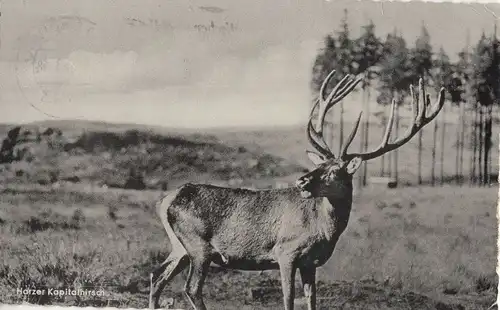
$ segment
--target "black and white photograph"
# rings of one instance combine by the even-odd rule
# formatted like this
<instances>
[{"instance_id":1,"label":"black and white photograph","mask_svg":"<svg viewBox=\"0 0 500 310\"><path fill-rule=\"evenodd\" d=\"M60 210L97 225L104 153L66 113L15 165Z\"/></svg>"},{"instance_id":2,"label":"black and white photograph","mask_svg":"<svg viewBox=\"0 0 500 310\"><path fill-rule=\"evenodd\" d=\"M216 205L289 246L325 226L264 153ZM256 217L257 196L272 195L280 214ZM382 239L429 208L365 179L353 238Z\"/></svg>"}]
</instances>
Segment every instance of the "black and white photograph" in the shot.
<instances>
[{"instance_id":1,"label":"black and white photograph","mask_svg":"<svg viewBox=\"0 0 500 310\"><path fill-rule=\"evenodd\" d=\"M497 309L498 278L497 271L500 111L500 4L405 1L310 0L306 1L196 0L2 0L0 8L0 307L20 305L36 310L54 306L133 309L236 310L432 309L445 310Z\"/></svg>"}]
</instances>

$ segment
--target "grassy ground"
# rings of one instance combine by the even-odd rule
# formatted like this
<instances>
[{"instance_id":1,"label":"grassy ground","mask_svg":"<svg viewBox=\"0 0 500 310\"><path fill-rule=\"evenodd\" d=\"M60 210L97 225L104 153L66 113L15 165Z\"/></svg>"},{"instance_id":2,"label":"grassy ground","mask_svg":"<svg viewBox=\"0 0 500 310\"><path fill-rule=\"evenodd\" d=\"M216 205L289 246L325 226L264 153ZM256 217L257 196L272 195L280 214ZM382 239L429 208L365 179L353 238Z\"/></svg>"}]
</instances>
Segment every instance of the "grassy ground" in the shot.
<instances>
[{"instance_id":1,"label":"grassy ground","mask_svg":"<svg viewBox=\"0 0 500 310\"><path fill-rule=\"evenodd\" d=\"M331 259L319 272L320 296L330 298L321 300L320 304L329 309L428 309L440 302L444 305L460 304L467 309L485 308L494 301L496 289L495 263L496 249L495 190L484 188L470 189L466 192L452 187L434 188L426 187L392 190L368 189L357 195L349 225ZM23 300L40 304L99 305L107 304L100 298L62 299L31 297L20 298L15 292L16 287L101 287L110 294L110 305L125 307L147 307L148 275L152 268L164 258L168 247L164 232L151 207L161 193L152 191L143 192L116 190L107 190L97 194L78 190L63 189L53 190L40 187L4 188L0 196L0 228L1 232L0 255L1 302L18 303ZM228 273L213 269L210 274L205 293L209 304L218 309L273 309L281 302L277 272L247 273L234 271ZM179 306L186 305L182 293L185 274L176 277L163 295L175 298ZM248 288L264 288L265 292L263 299L248 297Z\"/></svg>"}]
</instances>

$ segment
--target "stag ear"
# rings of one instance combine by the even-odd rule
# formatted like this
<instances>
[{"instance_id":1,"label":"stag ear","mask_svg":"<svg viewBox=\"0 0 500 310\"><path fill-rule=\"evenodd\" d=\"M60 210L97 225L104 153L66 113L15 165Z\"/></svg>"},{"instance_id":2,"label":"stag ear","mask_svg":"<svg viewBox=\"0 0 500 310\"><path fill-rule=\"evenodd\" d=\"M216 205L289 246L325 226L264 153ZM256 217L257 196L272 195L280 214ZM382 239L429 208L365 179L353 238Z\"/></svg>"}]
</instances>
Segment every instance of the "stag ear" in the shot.
<instances>
[{"instance_id":1,"label":"stag ear","mask_svg":"<svg viewBox=\"0 0 500 310\"><path fill-rule=\"evenodd\" d=\"M358 170L362 162L362 159L359 157L353 157L348 163L346 167L346 169L347 173L352 175L353 174Z\"/></svg>"},{"instance_id":2,"label":"stag ear","mask_svg":"<svg viewBox=\"0 0 500 310\"><path fill-rule=\"evenodd\" d=\"M314 165L318 166L322 164L326 161L326 158L323 156L314 152L310 151L306 151L307 154L309 158L313 163Z\"/></svg>"}]
</instances>

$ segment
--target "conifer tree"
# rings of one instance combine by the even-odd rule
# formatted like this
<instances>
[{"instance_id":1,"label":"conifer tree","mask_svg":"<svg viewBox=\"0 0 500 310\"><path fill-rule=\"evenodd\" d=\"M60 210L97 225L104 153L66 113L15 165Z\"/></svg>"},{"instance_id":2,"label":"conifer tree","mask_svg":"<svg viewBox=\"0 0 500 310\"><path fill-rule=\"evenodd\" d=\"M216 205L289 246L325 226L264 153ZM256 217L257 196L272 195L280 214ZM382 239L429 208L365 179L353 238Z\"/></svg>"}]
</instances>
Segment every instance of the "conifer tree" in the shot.
<instances>
[{"instance_id":1,"label":"conifer tree","mask_svg":"<svg viewBox=\"0 0 500 310\"><path fill-rule=\"evenodd\" d=\"M421 29L421 34L416 40L414 48L411 49L410 55L411 66L413 69L413 80L417 81L419 78L423 78L425 84L430 74L430 71L432 67L432 47L430 43L430 36L424 24ZM422 140L423 130L418 132L418 184L422 184Z\"/></svg>"},{"instance_id":2,"label":"conifer tree","mask_svg":"<svg viewBox=\"0 0 500 310\"><path fill-rule=\"evenodd\" d=\"M353 41L350 36L350 32L348 24L347 10L344 10L344 16L341 21L340 28L334 35L328 35L325 39L324 47L319 53L313 66L313 76L311 86L315 96L317 95L322 83L328 74L335 68L336 72L326 90L328 92L347 74L357 74L357 67L354 61ZM339 113L335 113L340 119L340 123L338 143L342 146L343 140L343 103L339 102L340 109ZM328 120L324 123L328 126Z\"/></svg>"},{"instance_id":3,"label":"conifer tree","mask_svg":"<svg viewBox=\"0 0 500 310\"><path fill-rule=\"evenodd\" d=\"M489 166L491 146L492 126L492 106L499 103L500 95L500 49L498 41L496 37L496 27L493 35L490 39L483 33L473 52L472 59L472 72L471 76L472 94L473 100L478 103L477 108L480 114L480 121L476 128L480 131L477 138L479 140L478 155L478 164L479 180L480 184L485 185L490 182L490 175Z\"/></svg>"},{"instance_id":4,"label":"conifer tree","mask_svg":"<svg viewBox=\"0 0 500 310\"><path fill-rule=\"evenodd\" d=\"M338 41L338 57L337 61L338 67L337 72L341 74L338 75L339 79L348 74L356 74L357 72L355 65L354 58L354 44L350 36L350 30L348 24L348 12L345 8L344 12L344 16L341 21L340 29L337 33ZM340 105L339 141L339 153L343 144L344 132L344 121L343 117L344 111L344 103L342 100L339 105Z\"/></svg>"},{"instance_id":5,"label":"conifer tree","mask_svg":"<svg viewBox=\"0 0 500 310\"><path fill-rule=\"evenodd\" d=\"M393 34L388 34L383 45L383 54L378 65L379 69L379 81L377 103L385 105L389 105L394 98L398 104L395 112L395 123L394 136L396 136L399 128L399 107L403 102L403 98L408 92L411 81L411 76L409 56L409 51L403 37L399 35L395 30ZM397 182L397 161L398 151L394 151L395 177ZM385 160L383 155L381 165L381 174L383 175L385 171ZM389 167L391 167L391 157L389 157ZM389 172L391 175L391 168Z\"/></svg>"},{"instance_id":6,"label":"conifer tree","mask_svg":"<svg viewBox=\"0 0 500 310\"><path fill-rule=\"evenodd\" d=\"M474 137L477 143L479 144L477 148L478 152L474 166L478 168L479 184L485 184L485 181L488 177L487 165L488 159L487 151L489 151L489 146L487 140L488 136L483 119L483 108L493 105L499 92L494 88L498 88L498 66L496 58L497 51L495 50L496 44L493 39L487 38L483 31L480 39L474 49L472 56L472 77L471 81L472 89L472 97L474 101L476 109L476 113L479 113L479 119L473 126L478 133ZM488 123L488 119L486 116L486 123Z\"/></svg>"},{"instance_id":7,"label":"conifer tree","mask_svg":"<svg viewBox=\"0 0 500 310\"><path fill-rule=\"evenodd\" d=\"M434 60L430 78L432 79L432 83L437 93L441 87L445 87L445 89L451 89L453 78L453 69L448 56L442 47L441 47ZM440 159L441 164L440 167L440 173L441 185L444 185L444 147L446 136L446 114L447 110L445 105L441 113L442 118L441 125L441 143L440 152L441 150ZM432 169L432 181L434 184L435 155L436 139L436 135L438 128L438 121L434 121L434 129ZM457 157L458 159L458 152Z\"/></svg>"},{"instance_id":8,"label":"conifer tree","mask_svg":"<svg viewBox=\"0 0 500 310\"><path fill-rule=\"evenodd\" d=\"M369 23L362 27L362 32L359 38L354 41L354 63L358 74L363 74L362 88L363 92L363 110L365 111L364 122L362 123L360 145L360 151L366 151L368 147L368 143L370 108L369 104L370 98L370 89L372 85L372 81L377 78L378 74L376 66L383 54L383 47L382 43L375 33L375 24L370 19ZM365 162L362 169L360 186L364 186L367 182L367 163Z\"/></svg>"}]
</instances>

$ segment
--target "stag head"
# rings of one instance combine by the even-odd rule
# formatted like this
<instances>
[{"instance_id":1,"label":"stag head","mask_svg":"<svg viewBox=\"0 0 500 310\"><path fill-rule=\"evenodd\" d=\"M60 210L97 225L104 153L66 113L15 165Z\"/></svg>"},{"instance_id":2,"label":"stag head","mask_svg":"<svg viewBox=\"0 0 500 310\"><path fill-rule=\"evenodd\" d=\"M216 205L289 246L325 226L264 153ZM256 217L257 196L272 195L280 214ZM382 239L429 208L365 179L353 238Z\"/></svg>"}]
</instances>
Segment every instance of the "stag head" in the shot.
<instances>
[{"instance_id":1,"label":"stag head","mask_svg":"<svg viewBox=\"0 0 500 310\"><path fill-rule=\"evenodd\" d=\"M393 142L389 142L395 114L396 102L393 98L391 105L391 112L381 144L374 150L364 153L348 153L348 149L356 134L362 117L361 111L338 157L333 154L323 137L323 128L326 112L349 94L362 79L360 78L355 79L350 75L345 76L332 90L326 97L325 91L335 73L335 69L325 79L320 89L318 98L311 111L307 128L307 136L310 143L318 152L306 151L309 158L317 168L299 178L296 183L297 187L301 190L301 195L305 198L326 197L340 193L344 193L346 188L352 188L352 177L364 161L376 158L405 144L419 131L427 124L434 119L443 107L445 98L444 93L444 87L440 90L438 98L430 113L426 112L430 104L430 96L426 94L422 79L419 80L419 91L415 93L413 85L410 86L411 104L413 113L412 122L403 136ZM313 113L318 108L318 117L316 127L312 125Z\"/></svg>"}]
</instances>

